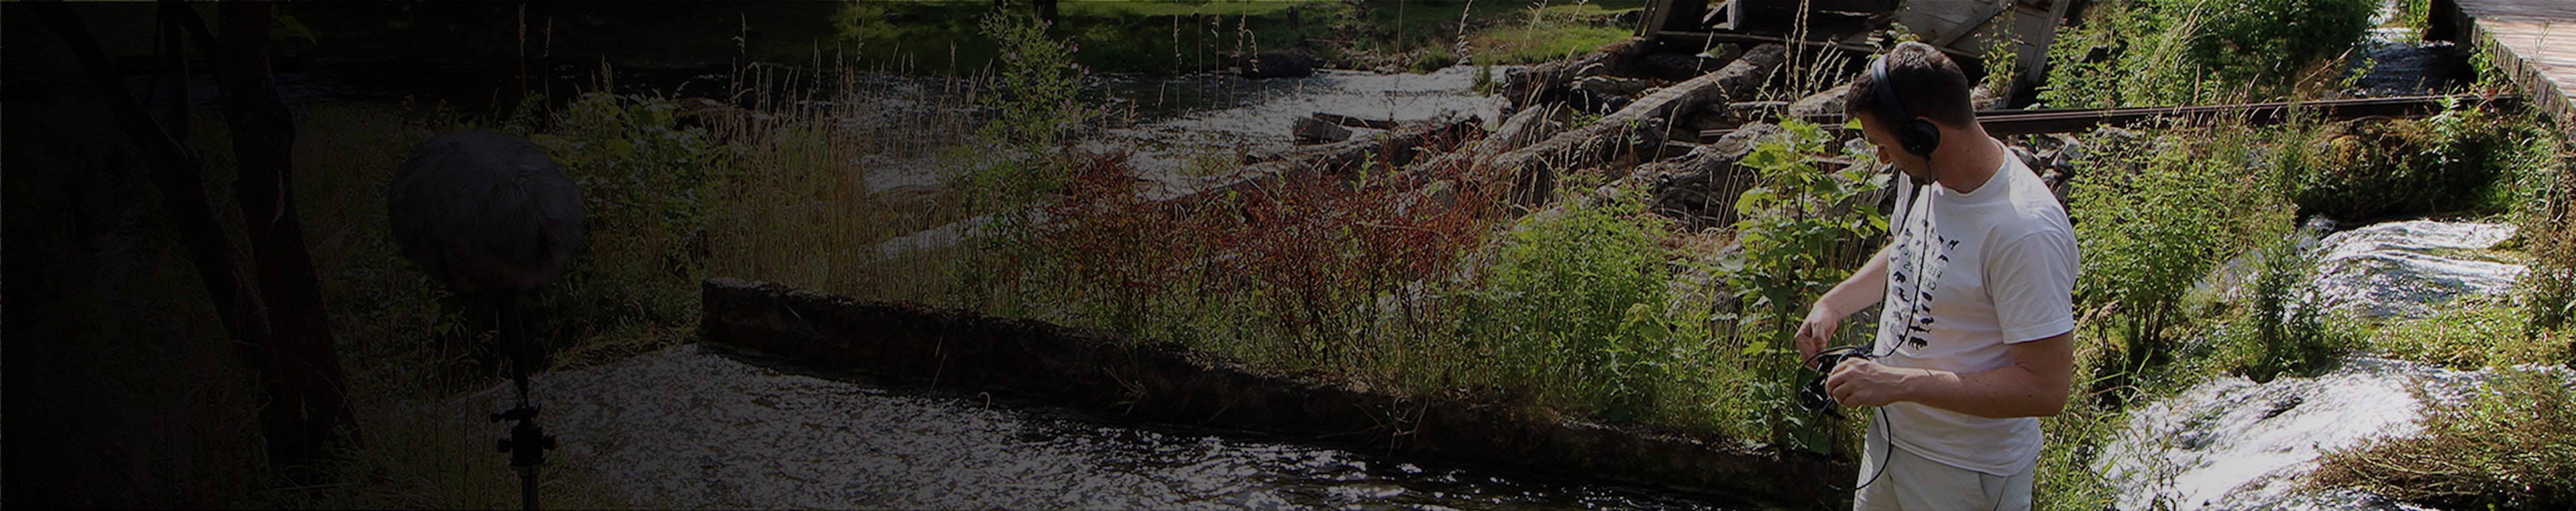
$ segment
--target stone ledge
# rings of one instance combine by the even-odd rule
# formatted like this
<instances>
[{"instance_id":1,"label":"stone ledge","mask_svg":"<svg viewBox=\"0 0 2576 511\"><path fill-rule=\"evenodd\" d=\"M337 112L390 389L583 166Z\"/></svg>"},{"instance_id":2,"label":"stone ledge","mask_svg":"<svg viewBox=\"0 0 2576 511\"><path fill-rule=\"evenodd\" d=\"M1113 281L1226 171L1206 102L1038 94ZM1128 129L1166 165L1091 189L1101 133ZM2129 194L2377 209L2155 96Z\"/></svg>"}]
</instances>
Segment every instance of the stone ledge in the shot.
<instances>
[{"instance_id":1,"label":"stone ledge","mask_svg":"<svg viewBox=\"0 0 2576 511\"><path fill-rule=\"evenodd\" d=\"M1141 420L1229 426L1526 467L1796 507L1824 507L1842 504L1844 495L1827 484L1851 479L1850 465L1809 453L1775 453L1752 449L1724 437L1515 413L1512 406L1443 396L1409 396L1259 369L1164 341L908 303L859 301L771 284L716 277L702 283L705 341L753 348L804 364L873 373L901 379L1008 392L1104 409Z\"/></svg>"}]
</instances>

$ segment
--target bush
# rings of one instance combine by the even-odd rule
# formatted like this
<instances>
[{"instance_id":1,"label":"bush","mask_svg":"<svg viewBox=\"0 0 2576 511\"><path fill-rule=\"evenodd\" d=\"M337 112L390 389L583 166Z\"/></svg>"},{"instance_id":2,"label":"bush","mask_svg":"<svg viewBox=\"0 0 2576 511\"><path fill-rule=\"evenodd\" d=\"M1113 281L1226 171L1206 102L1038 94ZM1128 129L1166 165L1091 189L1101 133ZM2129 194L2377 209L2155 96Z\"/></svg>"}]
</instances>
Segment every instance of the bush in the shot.
<instances>
[{"instance_id":1,"label":"bush","mask_svg":"<svg viewBox=\"0 0 2576 511\"><path fill-rule=\"evenodd\" d=\"M2327 125L2311 145L2285 148L2282 164L2293 167L2301 178L2295 199L2302 215L2317 214L2348 222L2365 222L2377 219L2466 212L2499 213L2513 205L2497 194L2511 195L2512 182L2503 179L2508 161L2525 141L2483 108L2454 103L2440 114L2421 120L2360 121Z\"/></svg>"},{"instance_id":2,"label":"bush","mask_svg":"<svg viewBox=\"0 0 2576 511\"><path fill-rule=\"evenodd\" d=\"M1658 230L1638 217L1645 214L1641 198L1630 196L1597 207L1572 204L1552 212L1533 215L1507 234L1479 287L1468 292L1471 343L1482 343L1525 390L1579 404L1607 419L1635 419L1649 414L1667 377L1671 329L1658 318L1667 297L1665 284L1670 277Z\"/></svg>"},{"instance_id":3,"label":"bush","mask_svg":"<svg viewBox=\"0 0 2576 511\"><path fill-rule=\"evenodd\" d=\"M2318 60L2338 56L2362 35L2380 2L2372 0L2140 0L2100 5L2088 11L2086 23L2062 31L2049 51L2052 71L2039 99L2054 108L2072 108L2196 104L2262 100L2287 95L2300 79L2325 78L2301 76Z\"/></svg>"},{"instance_id":4,"label":"bush","mask_svg":"<svg viewBox=\"0 0 2576 511\"><path fill-rule=\"evenodd\" d=\"M678 105L665 99L589 92L553 112L548 129L528 136L563 166L582 191L590 244L559 286L541 287L528 301L530 334L567 350L564 362L579 364L603 362L674 343L687 336L698 316L698 281L703 274L708 249L706 229L715 189L729 170L722 162L723 151L709 140L701 128L679 126L673 117Z\"/></svg>"},{"instance_id":5,"label":"bush","mask_svg":"<svg viewBox=\"0 0 2576 511\"><path fill-rule=\"evenodd\" d=\"M2172 348L2170 328L2185 321L2180 297L2231 252L2230 247L2258 246L2286 235L2291 218L2278 168L2249 174L2244 168L2255 165L2260 147L2254 142L2282 135L2241 126L2179 129L2143 136L2139 141L2085 159L2085 186L2075 186L2068 200L2083 264L2075 290L2079 311L2110 310L2106 323L2095 323L2125 345L2127 367L2139 367L2170 358Z\"/></svg>"},{"instance_id":6,"label":"bush","mask_svg":"<svg viewBox=\"0 0 2576 511\"><path fill-rule=\"evenodd\" d=\"M1791 393L1803 382L1790 339L1814 300L1850 275L1871 248L1865 241L1887 231L1887 218L1872 207L1859 203L1863 196L1887 186L1894 174L1877 172L1870 154L1846 154L1854 162L1830 173L1819 167L1835 152L1834 140L1815 124L1790 120L1780 123L1784 136L1764 141L1737 163L1756 169L1760 183L1739 196L1734 206L1740 219L1733 225L1741 250L1722 262L1719 269L1733 294L1736 333L1752 375L1760 383L1754 386L1753 403L1771 412L1761 418L1776 440L1788 439L1805 448L1826 449L1830 441L1791 400Z\"/></svg>"},{"instance_id":7,"label":"bush","mask_svg":"<svg viewBox=\"0 0 2576 511\"><path fill-rule=\"evenodd\" d=\"M2234 372L2257 382L2268 382L2280 374L2314 376L2336 367L2342 355L2360 344L2354 335L2325 320L2322 305L2309 299L2316 260L2301 247L2304 236L2287 237L2253 254L2259 263L2250 306L2223 328L2234 352Z\"/></svg>"},{"instance_id":8,"label":"bush","mask_svg":"<svg viewBox=\"0 0 2576 511\"><path fill-rule=\"evenodd\" d=\"M2417 422L2426 429L2414 437L2376 440L2358 447L2325 453L2311 485L2317 488L2356 488L2391 497L2454 509L2566 509L2576 506L2576 391L2563 370L2501 369L2462 400L2445 400L2417 388L2418 399L2425 403Z\"/></svg>"}]
</instances>

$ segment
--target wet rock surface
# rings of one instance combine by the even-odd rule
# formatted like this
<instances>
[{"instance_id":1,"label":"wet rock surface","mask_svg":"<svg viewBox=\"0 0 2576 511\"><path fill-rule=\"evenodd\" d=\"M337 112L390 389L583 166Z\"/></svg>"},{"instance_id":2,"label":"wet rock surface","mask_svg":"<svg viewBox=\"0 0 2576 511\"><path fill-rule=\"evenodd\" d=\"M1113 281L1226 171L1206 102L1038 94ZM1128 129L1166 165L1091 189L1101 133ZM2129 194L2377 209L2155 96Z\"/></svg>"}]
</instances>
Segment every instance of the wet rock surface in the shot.
<instances>
[{"instance_id":1,"label":"wet rock surface","mask_svg":"<svg viewBox=\"0 0 2576 511\"><path fill-rule=\"evenodd\" d=\"M2423 429L2416 421L2422 403L2412 389L2420 385L2436 399L2456 399L2490 373L2483 371L2452 371L2428 364L2350 356L2335 370L2313 377L2285 377L2261 384L2240 376L2225 376L2132 410L2124 430L2100 453L2096 467L2115 485L2120 509L2250 510L2255 509L2425 509L2416 505L2358 491L2310 491L2301 488L2325 451L2356 446L2373 439L2411 435ZM2365 318L2421 317L2461 296L2507 293L2524 266L2507 262L2492 248L2515 234L2512 225L2417 220L2376 224L2338 232L2304 245L2317 262L2314 293L2308 303ZM2243 293L2255 264L2241 257L2216 272L2204 286L2232 296ZM2311 229L2325 230L2330 222L2312 222Z\"/></svg>"},{"instance_id":2,"label":"wet rock surface","mask_svg":"<svg viewBox=\"0 0 2576 511\"><path fill-rule=\"evenodd\" d=\"M2507 294L2526 267L2501 260L2489 250L2515 234L2516 228L2510 224L2456 223L2418 220L2377 224L2328 235L2313 249L2318 256L2316 291L2322 306L2367 318L2420 317L2431 313L2433 308L2462 296Z\"/></svg>"},{"instance_id":3,"label":"wet rock surface","mask_svg":"<svg viewBox=\"0 0 2576 511\"><path fill-rule=\"evenodd\" d=\"M984 393L888 382L860 375L816 371L768 358L692 343L593 368L536 376L541 421L563 444L546 470L569 472L626 496L633 505L657 508L1119 509L1345 508L1390 509L1703 509L1743 508L1688 495L1588 482L1435 459L1393 458L1353 450L1286 441L1245 432L1120 423L1109 417ZM464 424L515 401L506 385L453 402L451 415Z\"/></svg>"},{"instance_id":4,"label":"wet rock surface","mask_svg":"<svg viewBox=\"0 0 2576 511\"><path fill-rule=\"evenodd\" d=\"M2287 377L2259 384L2238 376L2223 377L2130 412L2125 431L2101 452L2097 468L2118 488L2119 509L2422 509L2363 492L2300 492L2305 476L2316 468L2318 455L2328 450L2351 447L2373 438L2409 435L2422 430L2414 421L2420 405L2407 389L2419 379L2437 387L2471 382L2478 373L2451 371L2425 364L2370 358L2352 358L2336 371L2313 378Z\"/></svg>"}]
</instances>

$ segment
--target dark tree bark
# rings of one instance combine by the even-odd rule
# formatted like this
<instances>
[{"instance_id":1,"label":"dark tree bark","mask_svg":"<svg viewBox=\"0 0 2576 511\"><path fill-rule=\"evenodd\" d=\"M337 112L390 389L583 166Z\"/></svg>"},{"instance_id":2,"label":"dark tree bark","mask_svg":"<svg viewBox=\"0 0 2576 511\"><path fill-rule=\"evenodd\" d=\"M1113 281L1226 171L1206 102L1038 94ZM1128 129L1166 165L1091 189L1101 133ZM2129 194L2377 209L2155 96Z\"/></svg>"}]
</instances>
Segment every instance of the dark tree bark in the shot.
<instances>
[{"instance_id":1,"label":"dark tree bark","mask_svg":"<svg viewBox=\"0 0 2576 511\"><path fill-rule=\"evenodd\" d=\"M305 242L294 198L291 154L296 135L293 119L278 96L269 61L273 4L265 2L238 1L221 3L218 9L222 31L216 70L239 173L236 194L242 211L274 335L271 366L283 373L284 392L273 392L271 406L302 440L270 443L272 457L294 460L317 458L327 454L320 449L338 434L340 427L355 423L346 403L345 383L314 266Z\"/></svg>"}]
</instances>

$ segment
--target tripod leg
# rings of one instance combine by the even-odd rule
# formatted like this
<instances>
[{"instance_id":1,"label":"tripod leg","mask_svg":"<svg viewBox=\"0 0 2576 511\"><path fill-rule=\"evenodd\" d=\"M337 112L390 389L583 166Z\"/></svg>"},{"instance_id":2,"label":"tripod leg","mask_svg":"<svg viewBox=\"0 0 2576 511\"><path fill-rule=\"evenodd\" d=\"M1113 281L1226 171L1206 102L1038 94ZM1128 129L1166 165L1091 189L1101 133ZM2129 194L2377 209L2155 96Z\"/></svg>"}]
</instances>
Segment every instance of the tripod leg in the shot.
<instances>
[{"instance_id":1,"label":"tripod leg","mask_svg":"<svg viewBox=\"0 0 2576 511\"><path fill-rule=\"evenodd\" d=\"M527 511L538 511L537 491L538 485L537 471L538 467L533 466L519 467L522 483L523 495L523 509Z\"/></svg>"}]
</instances>

